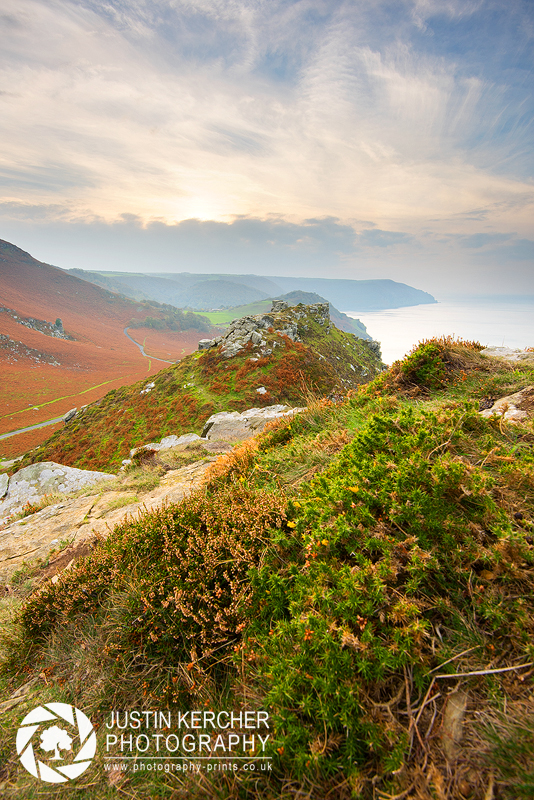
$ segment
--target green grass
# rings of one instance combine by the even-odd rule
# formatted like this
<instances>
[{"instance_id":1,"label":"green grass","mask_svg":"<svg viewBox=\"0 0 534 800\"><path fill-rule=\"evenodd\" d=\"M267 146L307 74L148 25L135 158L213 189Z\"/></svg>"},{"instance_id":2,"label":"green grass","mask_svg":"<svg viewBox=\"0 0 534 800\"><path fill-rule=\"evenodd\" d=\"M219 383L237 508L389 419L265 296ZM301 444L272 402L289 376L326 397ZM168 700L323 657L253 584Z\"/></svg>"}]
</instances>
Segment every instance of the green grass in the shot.
<instances>
[{"instance_id":1,"label":"green grass","mask_svg":"<svg viewBox=\"0 0 534 800\"><path fill-rule=\"evenodd\" d=\"M211 312L204 311L200 312L192 312L200 316L207 317L214 326L225 326L234 320L246 316L267 313L271 310L272 300L263 300L226 310Z\"/></svg>"},{"instance_id":2,"label":"green grass","mask_svg":"<svg viewBox=\"0 0 534 800\"><path fill-rule=\"evenodd\" d=\"M55 693L82 708L100 725L112 708L268 708L273 724L269 753L273 760L273 774L204 776L127 775L122 786L130 797L308 798L386 798L396 796L484 800L493 781L502 800L530 797L534 767L534 738L527 714L532 704L532 676L528 669L457 679L455 675L534 662L534 473L534 426L484 420L478 413L478 402L490 389L513 391L534 382L533 369L513 369L480 356L477 347L441 340L423 344L415 353L341 402L311 400L306 413L280 422L215 463L205 489L177 504L117 526L84 560L30 597L5 629L2 673L7 692L32 676L47 675L48 686L39 681L32 705ZM460 761L447 763L442 742L449 690L461 686L469 701ZM6 754L6 798L37 795L34 783L17 768L7 740L23 710L7 716L1 746ZM108 797L109 784L99 759L79 797ZM40 796L56 797L62 787L39 787Z\"/></svg>"}]
</instances>

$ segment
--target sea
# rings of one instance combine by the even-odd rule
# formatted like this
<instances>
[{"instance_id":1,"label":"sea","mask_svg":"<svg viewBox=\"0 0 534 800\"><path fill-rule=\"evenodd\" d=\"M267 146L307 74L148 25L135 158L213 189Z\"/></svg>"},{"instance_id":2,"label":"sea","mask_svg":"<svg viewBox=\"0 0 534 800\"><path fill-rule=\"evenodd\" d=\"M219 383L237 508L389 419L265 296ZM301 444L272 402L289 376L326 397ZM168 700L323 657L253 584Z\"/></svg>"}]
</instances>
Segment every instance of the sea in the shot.
<instances>
[{"instance_id":1,"label":"sea","mask_svg":"<svg viewBox=\"0 0 534 800\"><path fill-rule=\"evenodd\" d=\"M505 346L513 349L518 348L534 347L534 299L511 302L458 300L376 311L344 311L349 317L359 319L366 327L369 334L381 344L382 360L389 365L406 354L421 340L442 335L452 335L465 339L478 341L485 346Z\"/></svg>"}]
</instances>

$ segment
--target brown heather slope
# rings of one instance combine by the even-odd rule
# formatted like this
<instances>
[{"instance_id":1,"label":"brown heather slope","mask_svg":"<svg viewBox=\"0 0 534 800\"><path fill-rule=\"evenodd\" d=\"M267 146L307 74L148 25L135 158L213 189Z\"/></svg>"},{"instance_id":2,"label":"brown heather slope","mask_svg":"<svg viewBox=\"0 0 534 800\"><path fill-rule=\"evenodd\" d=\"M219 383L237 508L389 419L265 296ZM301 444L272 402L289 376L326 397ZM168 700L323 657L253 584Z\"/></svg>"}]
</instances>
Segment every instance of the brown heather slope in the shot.
<instances>
[{"instance_id":1,"label":"brown heather slope","mask_svg":"<svg viewBox=\"0 0 534 800\"><path fill-rule=\"evenodd\" d=\"M124 335L124 329L132 319L144 320L149 313L152 317L165 316L158 309L114 294L36 259L10 243L0 240L0 368L2 375L0 386L0 434L20 429L62 415L71 408L95 401L108 391L153 375L167 365L161 359L173 361L195 350L199 339L206 335L194 330L183 333L138 329L129 331L132 338L145 346L145 351L151 358L144 357L137 346ZM0 455L11 457L19 454L50 436L51 428L42 428L30 433L0 441ZM30 318L54 323L59 317L69 338L57 338L23 324Z\"/></svg>"}]
</instances>

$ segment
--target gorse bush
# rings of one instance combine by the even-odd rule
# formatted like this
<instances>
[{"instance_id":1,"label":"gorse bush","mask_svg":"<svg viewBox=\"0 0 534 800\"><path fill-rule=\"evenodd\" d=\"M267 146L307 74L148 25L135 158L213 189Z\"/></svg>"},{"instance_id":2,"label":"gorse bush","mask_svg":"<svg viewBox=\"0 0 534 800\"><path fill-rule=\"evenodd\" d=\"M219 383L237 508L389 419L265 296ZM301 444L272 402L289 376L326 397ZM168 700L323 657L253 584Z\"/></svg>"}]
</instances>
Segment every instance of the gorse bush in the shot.
<instances>
[{"instance_id":1,"label":"gorse bush","mask_svg":"<svg viewBox=\"0 0 534 800\"><path fill-rule=\"evenodd\" d=\"M452 381L461 373L465 376L465 370L480 369L483 363L477 355L483 346L476 342L456 340L452 337L436 337L421 342L401 361L395 363L391 371L391 375L397 383L406 387L418 388L427 392L441 388Z\"/></svg>"},{"instance_id":2,"label":"gorse bush","mask_svg":"<svg viewBox=\"0 0 534 800\"><path fill-rule=\"evenodd\" d=\"M523 598L510 599L511 586L522 593L526 580L532 592L532 574L524 572L534 564L534 548L526 532L500 503L496 478L466 457L477 437L487 436L487 426L471 408L449 409L439 415L406 408L396 415L373 415L331 466L302 488L300 500L289 502L288 521L254 577L256 605L254 619L247 631L245 652L263 686L269 706L276 710L279 760L304 772L311 761L324 772L355 772L370 758L382 760L381 769L386 772L399 768L405 755L405 739L401 729L365 699L371 696L378 704L391 686L397 687L408 665L416 685L426 690L430 671L436 664L435 642L440 625L450 632L450 642L470 638L469 626L475 623L481 647L490 646L495 635L525 661L534 657L534 623ZM532 457L524 465L533 489Z\"/></svg>"}]
</instances>

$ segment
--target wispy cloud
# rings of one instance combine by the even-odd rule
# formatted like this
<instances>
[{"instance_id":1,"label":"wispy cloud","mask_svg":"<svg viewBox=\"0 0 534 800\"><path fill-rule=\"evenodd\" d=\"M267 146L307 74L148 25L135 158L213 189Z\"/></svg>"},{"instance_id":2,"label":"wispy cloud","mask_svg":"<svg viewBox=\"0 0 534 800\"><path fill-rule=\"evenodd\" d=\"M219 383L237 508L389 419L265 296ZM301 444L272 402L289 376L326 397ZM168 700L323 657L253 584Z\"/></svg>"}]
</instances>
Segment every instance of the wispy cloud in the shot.
<instances>
[{"instance_id":1,"label":"wispy cloud","mask_svg":"<svg viewBox=\"0 0 534 800\"><path fill-rule=\"evenodd\" d=\"M26 213L34 220L66 219L123 225L124 214L134 215L142 227L156 221L162 231L184 220L216 220L236 233L239 219L282 220L310 232L310 219L337 219L336 225L350 229L351 253L391 254L395 248L428 248L446 258L447 246L475 250L484 236L532 237L532 123L534 103L530 89L533 35L532 5L526 0L512 0L504 6L496 0L404 0L393 4L379 0L167 0L4 0L4 54L0 69L0 123L3 139L0 172L4 177L4 212L8 218ZM337 233L330 245L336 254Z\"/></svg>"}]
</instances>

